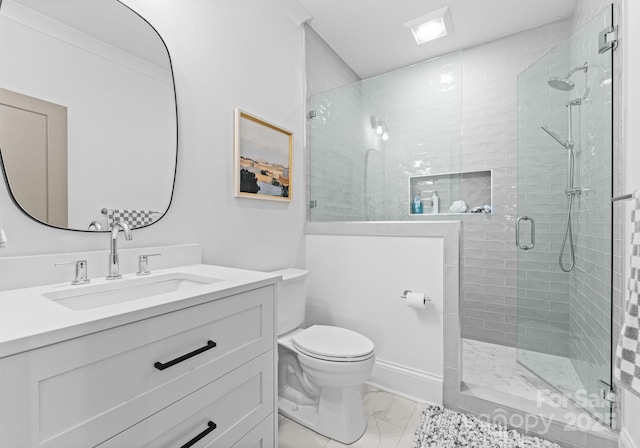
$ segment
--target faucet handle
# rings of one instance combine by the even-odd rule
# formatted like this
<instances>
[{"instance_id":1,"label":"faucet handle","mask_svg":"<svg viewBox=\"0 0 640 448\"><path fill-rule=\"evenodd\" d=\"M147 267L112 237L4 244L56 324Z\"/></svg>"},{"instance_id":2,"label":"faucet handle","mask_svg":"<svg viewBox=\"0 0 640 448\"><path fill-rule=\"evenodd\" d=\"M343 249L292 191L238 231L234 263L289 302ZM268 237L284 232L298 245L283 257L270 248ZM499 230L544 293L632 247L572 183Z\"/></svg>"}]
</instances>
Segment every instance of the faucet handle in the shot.
<instances>
[{"instance_id":1,"label":"faucet handle","mask_svg":"<svg viewBox=\"0 0 640 448\"><path fill-rule=\"evenodd\" d=\"M73 261L59 262L54 264L55 267L75 265L75 277L71 284L73 285L77 285L89 283L90 281L87 270L88 265L87 260L76 260L78 261Z\"/></svg>"},{"instance_id":2,"label":"faucet handle","mask_svg":"<svg viewBox=\"0 0 640 448\"><path fill-rule=\"evenodd\" d=\"M159 256L162 254L160 253L156 253L152 254L144 254L139 256L138 259L138 270L136 273L136 275L140 276L152 274L151 273L149 266L148 258L154 256Z\"/></svg>"}]
</instances>

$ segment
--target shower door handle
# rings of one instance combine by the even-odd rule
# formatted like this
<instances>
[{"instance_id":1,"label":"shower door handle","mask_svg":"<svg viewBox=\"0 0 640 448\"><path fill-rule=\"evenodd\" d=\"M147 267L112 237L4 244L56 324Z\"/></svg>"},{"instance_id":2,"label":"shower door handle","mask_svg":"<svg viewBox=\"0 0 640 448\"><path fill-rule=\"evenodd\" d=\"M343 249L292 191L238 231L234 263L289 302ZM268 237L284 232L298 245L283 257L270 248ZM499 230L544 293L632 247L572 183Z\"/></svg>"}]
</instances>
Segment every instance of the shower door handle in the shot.
<instances>
[{"instance_id":1,"label":"shower door handle","mask_svg":"<svg viewBox=\"0 0 640 448\"><path fill-rule=\"evenodd\" d=\"M516 226L516 244L519 249L525 250L529 250L534 248L535 244L535 221L533 218L526 216L522 216L517 219ZM520 227L521 221L530 221L530 230L531 228L530 235L531 233L530 240L530 245L522 245L520 242Z\"/></svg>"}]
</instances>

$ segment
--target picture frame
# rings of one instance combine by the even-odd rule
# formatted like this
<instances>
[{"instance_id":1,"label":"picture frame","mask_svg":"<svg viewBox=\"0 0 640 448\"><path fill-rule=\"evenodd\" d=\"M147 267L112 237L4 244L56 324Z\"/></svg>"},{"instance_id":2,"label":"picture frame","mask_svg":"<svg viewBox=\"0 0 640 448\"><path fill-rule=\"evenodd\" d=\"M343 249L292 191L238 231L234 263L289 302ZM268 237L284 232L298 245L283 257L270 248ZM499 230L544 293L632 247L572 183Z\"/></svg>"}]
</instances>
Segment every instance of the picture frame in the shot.
<instances>
[{"instance_id":1,"label":"picture frame","mask_svg":"<svg viewBox=\"0 0 640 448\"><path fill-rule=\"evenodd\" d=\"M264 119L248 113L240 109L235 109L234 126L234 193L235 197L288 202L292 201L292 179L293 133Z\"/></svg>"}]
</instances>

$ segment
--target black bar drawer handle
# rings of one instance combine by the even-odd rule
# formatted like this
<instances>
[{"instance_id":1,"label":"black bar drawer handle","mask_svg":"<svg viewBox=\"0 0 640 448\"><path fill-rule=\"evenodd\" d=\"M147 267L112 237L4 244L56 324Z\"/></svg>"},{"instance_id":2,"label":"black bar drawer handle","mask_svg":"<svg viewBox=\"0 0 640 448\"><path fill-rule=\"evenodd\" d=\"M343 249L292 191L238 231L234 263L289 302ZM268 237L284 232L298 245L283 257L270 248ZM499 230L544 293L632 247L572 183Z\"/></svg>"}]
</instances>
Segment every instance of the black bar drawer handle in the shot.
<instances>
[{"instance_id":1,"label":"black bar drawer handle","mask_svg":"<svg viewBox=\"0 0 640 448\"><path fill-rule=\"evenodd\" d=\"M173 366L190 358L200 354L215 347L216 347L216 343L211 340L207 341L207 345L192 352L188 353L173 360L169 361L165 363L157 362L153 366L160 371Z\"/></svg>"},{"instance_id":2,"label":"black bar drawer handle","mask_svg":"<svg viewBox=\"0 0 640 448\"><path fill-rule=\"evenodd\" d=\"M217 425L214 422L210 421L207 424L208 428L203 431L188 442L181 447L182 448L189 448L191 447L203 438L207 436L209 433L216 429Z\"/></svg>"}]
</instances>

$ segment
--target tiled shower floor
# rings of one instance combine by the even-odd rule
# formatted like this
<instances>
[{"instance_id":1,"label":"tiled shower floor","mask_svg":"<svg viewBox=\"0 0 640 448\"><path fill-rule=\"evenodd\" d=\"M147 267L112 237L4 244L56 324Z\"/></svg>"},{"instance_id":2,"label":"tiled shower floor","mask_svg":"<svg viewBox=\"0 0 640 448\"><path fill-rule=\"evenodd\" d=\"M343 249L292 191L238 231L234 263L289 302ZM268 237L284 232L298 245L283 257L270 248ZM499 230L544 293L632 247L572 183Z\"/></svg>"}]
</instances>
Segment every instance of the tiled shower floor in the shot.
<instances>
[{"instance_id":1,"label":"tiled shower floor","mask_svg":"<svg viewBox=\"0 0 640 448\"><path fill-rule=\"evenodd\" d=\"M468 389L487 388L506 394L522 398L540 404L545 404L558 408L557 392L538 376L517 362L516 348L466 339L463 342L464 357L463 362L463 381ZM529 352L521 355L527 357L526 362L530 365L535 365L537 370L543 377L551 380L559 391L570 393L576 390L581 381L570 360L559 356L549 355ZM573 411L581 411L576 405L568 401L565 409Z\"/></svg>"},{"instance_id":2,"label":"tiled shower floor","mask_svg":"<svg viewBox=\"0 0 640 448\"><path fill-rule=\"evenodd\" d=\"M367 429L362 438L349 446L326 438L279 415L279 439L278 448L336 448L348 446L354 448L412 448L415 430L420 422L420 416L424 405L375 388L366 384L362 389L363 397L363 406L368 419Z\"/></svg>"}]
</instances>

